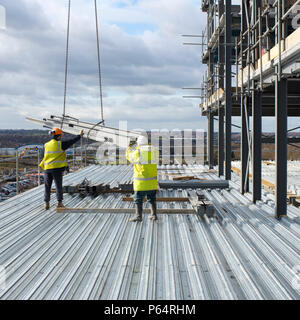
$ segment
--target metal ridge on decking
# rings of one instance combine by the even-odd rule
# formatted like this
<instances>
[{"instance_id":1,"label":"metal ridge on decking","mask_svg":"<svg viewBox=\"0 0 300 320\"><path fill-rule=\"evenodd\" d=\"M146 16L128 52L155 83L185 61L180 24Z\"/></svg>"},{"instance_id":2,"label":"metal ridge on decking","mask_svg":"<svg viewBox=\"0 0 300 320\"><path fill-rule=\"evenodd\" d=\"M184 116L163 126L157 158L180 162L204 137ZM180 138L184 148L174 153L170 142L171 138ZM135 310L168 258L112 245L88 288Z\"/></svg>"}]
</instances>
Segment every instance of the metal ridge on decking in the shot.
<instances>
[{"instance_id":1,"label":"metal ridge on decking","mask_svg":"<svg viewBox=\"0 0 300 320\"><path fill-rule=\"evenodd\" d=\"M148 221L146 213L142 223L128 223L130 214L56 214L56 200L53 194L49 211L43 210L43 186L33 189L0 204L0 264L5 270L6 278L4 291L0 289L0 299L159 299L300 299L300 289L297 285L298 270L300 265L300 209L289 208L289 218L278 221L271 216L272 205L267 197L255 205L246 197L239 194L234 183L230 183L230 190L205 190L205 196L213 202L217 212L216 218L201 218L194 214L161 214L157 222ZM133 169L129 166L113 166L103 167L91 166L65 177L64 184L79 183L86 177L94 182L117 183L131 182ZM90 208L133 208L133 203L122 201L122 195L114 194L83 198L66 194L64 202L67 207ZM220 179L201 165L179 166L161 166L159 171L164 173L163 177L168 180L168 173L182 173L210 179ZM164 190L159 192L161 197L188 197L186 190ZM179 203L158 203L158 207L182 209L191 206Z\"/></svg>"}]
</instances>

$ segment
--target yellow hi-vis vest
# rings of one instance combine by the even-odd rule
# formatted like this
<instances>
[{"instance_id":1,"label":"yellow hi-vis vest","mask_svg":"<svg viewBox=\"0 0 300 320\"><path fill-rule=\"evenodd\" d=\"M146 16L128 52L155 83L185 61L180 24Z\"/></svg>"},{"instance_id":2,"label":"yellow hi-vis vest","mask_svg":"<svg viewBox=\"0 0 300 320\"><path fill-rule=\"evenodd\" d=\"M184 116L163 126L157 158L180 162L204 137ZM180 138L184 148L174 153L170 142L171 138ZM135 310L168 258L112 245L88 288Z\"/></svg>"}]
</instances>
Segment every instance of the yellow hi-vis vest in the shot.
<instances>
[{"instance_id":1,"label":"yellow hi-vis vest","mask_svg":"<svg viewBox=\"0 0 300 320\"><path fill-rule=\"evenodd\" d=\"M44 145L44 157L41 163L40 162L40 167L44 170L60 168L66 167L67 165L66 151L62 150L62 145L61 141L58 141L54 139L51 140Z\"/></svg>"},{"instance_id":2,"label":"yellow hi-vis vest","mask_svg":"<svg viewBox=\"0 0 300 320\"><path fill-rule=\"evenodd\" d=\"M157 163L159 159L159 153L157 149L149 145L145 146L141 146L134 150L128 147L126 154L127 160L131 162L134 166L134 191L145 191L156 190L158 189L157 174Z\"/></svg>"}]
</instances>

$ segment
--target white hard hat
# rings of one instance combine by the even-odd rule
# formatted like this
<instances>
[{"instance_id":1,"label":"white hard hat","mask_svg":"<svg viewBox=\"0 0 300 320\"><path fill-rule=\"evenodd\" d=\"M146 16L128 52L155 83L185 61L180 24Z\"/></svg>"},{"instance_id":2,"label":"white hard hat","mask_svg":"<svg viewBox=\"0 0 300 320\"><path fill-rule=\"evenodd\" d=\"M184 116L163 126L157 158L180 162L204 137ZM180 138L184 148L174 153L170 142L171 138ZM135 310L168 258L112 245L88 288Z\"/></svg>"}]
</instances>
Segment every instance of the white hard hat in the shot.
<instances>
[{"instance_id":1,"label":"white hard hat","mask_svg":"<svg viewBox=\"0 0 300 320\"><path fill-rule=\"evenodd\" d=\"M137 140L137 145L148 145L148 139L144 136L139 136Z\"/></svg>"}]
</instances>

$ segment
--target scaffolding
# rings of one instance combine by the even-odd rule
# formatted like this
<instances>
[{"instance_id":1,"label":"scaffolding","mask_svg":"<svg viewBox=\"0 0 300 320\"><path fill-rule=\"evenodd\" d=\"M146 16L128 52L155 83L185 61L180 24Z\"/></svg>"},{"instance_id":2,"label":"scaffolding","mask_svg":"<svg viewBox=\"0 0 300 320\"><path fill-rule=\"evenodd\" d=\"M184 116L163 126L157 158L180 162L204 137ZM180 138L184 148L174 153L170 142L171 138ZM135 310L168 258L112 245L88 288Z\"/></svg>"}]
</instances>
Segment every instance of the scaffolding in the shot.
<instances>
[{"instance_id":1,"label":"scaffolding","mask_svg":"<svg viewBox=\"0 0 300 320\"><path fill-rule=\"evenodd\" d=\"M201 88L201 102L200 106L203 115L207 115L208 131L208 144L207 148L209 166L214 167L214 119L218 119L218 168L219 176L225 176L226 180L231 180L231 144L232 116L240 116L241 126L241 194L251 191L253 203L261 199L262 182L262 117L275 117L275 142L276 178L275 192L276 196L275 215L278 220L287 215L287 147L289 142L287 136L288 131L287 124L288 116L299 117L300 113L300 47L300 31L296 22L300 4L300 0L241 0L239 5L232 5L232 0L202 0L202 11L207 13L206 41L202 58L202 62L208 66ZM252 190L249 190L249 177L250 165L252 169Z\"/></svg>"}]
</instances>

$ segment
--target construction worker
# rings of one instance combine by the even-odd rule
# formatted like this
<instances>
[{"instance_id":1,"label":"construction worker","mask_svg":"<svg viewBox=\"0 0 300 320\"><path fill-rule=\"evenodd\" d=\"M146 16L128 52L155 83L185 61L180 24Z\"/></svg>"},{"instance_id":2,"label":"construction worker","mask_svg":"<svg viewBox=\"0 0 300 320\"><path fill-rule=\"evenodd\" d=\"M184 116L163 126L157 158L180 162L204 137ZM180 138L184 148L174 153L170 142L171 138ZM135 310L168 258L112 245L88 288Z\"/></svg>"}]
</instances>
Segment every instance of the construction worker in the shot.
<instances>
[{"instance_id":1,"label":"construction worker","mask_svg":"<svg viewBox=\"0 0 300 320\"><path fill-rule=\"evenodd\" d=\"M44 156L40 166L44 171L45 195L44 194L45 207L46 211L50 209L50 200L51 188L53 180L54 180L56 187L56 194L58 203L57 208L63 208L64 206L62 202L63 200L63 190L62 186L63 180L63 173L67 166L67 159L65 150L69 148L78 141L80 140L83 135L83 130L81 130L80 134L74 138L67 141L61 141L63 133L61 129L57 128L53 128L50 132L52 139L44 145Z\"/></svg>"},{"instance_id":2,"label":"construction worker","mask_svg":"<svg viewBox=\"0 0 300 320\"><path fill-rule=\"evenodd\" d=\"M127 160L134 165L134 201L136 205L136 216L128 221L137 222L142 221L143 203L145 196L150 204L151 214L149 217L150 220L157 220L156 207L156 194L158 189L157 174L157 162L159 158L159 154L157 149L152 146L148 144L148 139L144 136L139 136L136 142L131 142L127 150L126 154Z\"/></svg>"}]
</instances>

